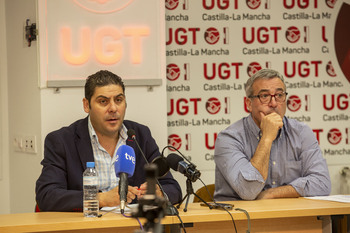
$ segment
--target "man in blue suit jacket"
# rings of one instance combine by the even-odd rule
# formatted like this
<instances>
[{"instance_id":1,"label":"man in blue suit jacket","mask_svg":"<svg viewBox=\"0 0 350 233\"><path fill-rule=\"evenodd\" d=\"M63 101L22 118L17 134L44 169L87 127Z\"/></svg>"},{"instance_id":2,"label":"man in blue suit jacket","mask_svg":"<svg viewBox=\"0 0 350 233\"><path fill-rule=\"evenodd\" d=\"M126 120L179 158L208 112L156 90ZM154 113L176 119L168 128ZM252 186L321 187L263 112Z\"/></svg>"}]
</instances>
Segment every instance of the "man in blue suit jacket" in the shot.
<instances>
[{"instance_id":1,"label":"man in blue suit jacket","mask_svg":"<svg viewBox=\"0 0 350 233\"><path fill-rule=\"evenodd\" d=\"M99 187L101 191L98 195L100 207L120 205L119 200L118 188L114 171L115 154L120 145L128 145L134 148L136 159L135 173L128 180L129 184L128 191L128 202L134 202L146 192L146 187L144 169L146 163L134 140L128 137L126 132L130 129L134 130L141 148L149 162L160 155L159 149L148 127L135 122L124 120L126 106L125 87L120 77L108 71L100 71L88 77L85 86L85 96L83 100L84 110L90 115L84 119L79 120L67 127L62 128L47 135L45 142L43 165L42 172L36 183L36 201L41 211L82 211L83 205L83 173L86 168L86 162L95 161L96 167L99 174ZM159 179L161 186L173 204L181 201L182 195L180 186L170 173ZM159 197L163 195L158 185L156 192Z\"/></svg>"}]
</instances>

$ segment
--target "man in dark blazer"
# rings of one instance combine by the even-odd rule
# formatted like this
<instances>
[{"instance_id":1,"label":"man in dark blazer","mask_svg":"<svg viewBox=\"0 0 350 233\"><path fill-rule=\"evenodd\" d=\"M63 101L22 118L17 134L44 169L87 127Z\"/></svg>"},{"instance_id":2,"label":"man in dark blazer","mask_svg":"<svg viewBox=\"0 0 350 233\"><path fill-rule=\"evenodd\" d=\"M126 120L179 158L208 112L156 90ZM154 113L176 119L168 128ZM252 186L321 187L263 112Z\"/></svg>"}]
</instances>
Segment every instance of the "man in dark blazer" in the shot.
<instances>
[{"instance_id":1,"label":"man in dark blazer","mask_svg":"<svg viewBox=\"0 0 350 233\"><path fill-rule=\"evenodd\" d=\"M79 120L67 127L62 128L47 135L44 148L44 158L41 163L43 167L42 172L36 183L36 200L40 211L83 211L83 173L86 168L86 162L95 161L96 168L100 176L100 187L101 191L98 195L100 207L111 206L116 206L120 204L115 174L107 174L114 172L113 160L118 147L125 144L134 148L136 159L135 173L128 180L129 184L128 191L128 202L134 202L146 192L146 187L144 169L146 163L134 140L128 137L126 132L130 129L134 130L141 148L149 162L160 155L159 149L148 127L135 122L124 120L126 106L125 87L120 77L108 71L100 71L88 77L85 86L85 98L83 99L84 109L89 115L84 119ZM172 176L169 171L165 176L158 180L172 204L180 202L182 197L181 189L177 181ZM156 191L157 195L164 196L157 185ZM104 165L102 161L110 161Z\"/></svg>"}]
</instances>

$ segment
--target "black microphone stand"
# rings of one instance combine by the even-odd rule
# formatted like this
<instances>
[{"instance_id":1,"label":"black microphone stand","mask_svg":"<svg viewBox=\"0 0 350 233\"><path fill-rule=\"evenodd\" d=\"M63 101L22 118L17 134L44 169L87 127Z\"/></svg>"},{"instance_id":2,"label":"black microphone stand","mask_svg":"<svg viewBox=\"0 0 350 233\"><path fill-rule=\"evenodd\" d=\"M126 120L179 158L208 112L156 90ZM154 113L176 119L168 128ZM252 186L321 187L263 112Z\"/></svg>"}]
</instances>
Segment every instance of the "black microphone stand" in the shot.
<instances>
[{"instance_id":1,"label":"black microphone stand","mask_svg":"<svg viewBox=\"0 0 350 233\"><path fill-rule=\"evenodd\" d=\"M185 209L184 207L183 211L186 212L187 212L187 208L189 200L190 195L192 194L196 196L198 198L204 203L211 209L212 209L212 206L211 206L198 195L194 192L192 182L190 178L188 177L187 176L186 185L186 194L182 200L177 206L178 210L185 199L186 199Z\"/></svg>"},{"instance_id":2,"label":"black microphone stand","mask_svg":"<svg viewBox=\"0 0 350 233\"><path fill-rule=\"evenodd\" d=\"M168 197L158 179L156 179L156 181L163 194L165 198L166 206L165 213L167 216L171 216L178 215L178 211L175 208L171 203ZM147 159L140 146L137 140L136 139L135 132L133 129L129 129L127 133L128 133L128 137L132 138L135 142L135 143L139 150L147 165L149 165L150 164ZM163 154L164 148L162 152L162 157L164 157Z\"/></svg>"},{"instance_id":3,"label":"black microphone stand","mask_svg":"<svg viewBox=\"0 0 350 233\"><path fill-rule=\"evenodd\" d=\"M164 191L158 181L159 188L160 186L161 188L159 189L161 189L165 199L166 204L165 215L168 216L174 216L179 214L178 211L173 205L170 201L167 195Z\"/></svg>"},{"instance_id":4,"label":"black microphone stand","mask_svg":"<svg viewBox=\"0 0 350 233\"><path fill-rule=\"evenodd\" d=\"M135 212L132 212L132 216L136 218L139 217L144 217L148 220L144 225L144 230L134 231L137 233L162 233L162 229L161 220L164 216L166 205L166 201L164 198L156 196L157 170L156 165L152 164L146 164L145 167L146 179L148 184L147 186L147 190L145 195L139 199L139 203L138 208Z\"/></svg>"},{"instance_id":5,"label":"black microphone stand","mask_svg":"<svg viewBox=\"0 0 350 233\"><path fill-rule=\"evenodd\" d=\"M176 206L178 210L185 199L186 199L185 209L182 211L187 212L187 208L190 196L192 194L196 196L198 198L211 209L214 208L210 205L194 192L192 182L195 182L200 177L201 173L197 170L195 168L197 167L187 159L179 150L172 146L168 145L169 146L164 147L162 153L163 156L163 153L166 148L170 148L177 151L182 157L183 158L189 162L189 169L193 172L186 172L185 175L187 177L186 184L186 194L179 204Z\"/></svg>"}]
</instances>

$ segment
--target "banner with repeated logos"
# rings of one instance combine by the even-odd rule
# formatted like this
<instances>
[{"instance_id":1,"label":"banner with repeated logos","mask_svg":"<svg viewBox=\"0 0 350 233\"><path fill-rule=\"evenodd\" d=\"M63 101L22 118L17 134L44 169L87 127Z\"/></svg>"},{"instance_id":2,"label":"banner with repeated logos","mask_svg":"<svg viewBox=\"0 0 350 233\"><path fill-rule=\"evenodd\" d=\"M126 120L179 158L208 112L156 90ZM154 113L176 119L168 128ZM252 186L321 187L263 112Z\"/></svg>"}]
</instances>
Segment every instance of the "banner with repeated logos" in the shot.
<instances>
[{"instance_id":1,"label":"banner with repeated logos","mask_svg":"<svg viewBox=\"0 0 350 233\"><path fill-rule=\"evenodd\" d=\"M168 117L168 143L178 149L202 170L215 170L213 158L215 142L218 133L239 119L249 114L244 103L245 96L244 85L248 77L263 68L271 68L277 70L284 75L288 92L286 116L306 123L313 129L329 165L350 164L350 113L349 109L350 97L350 0L283 0L279 1L265 0L165 0L166 8L166 38Z\"/></svg>"}]
</instances>

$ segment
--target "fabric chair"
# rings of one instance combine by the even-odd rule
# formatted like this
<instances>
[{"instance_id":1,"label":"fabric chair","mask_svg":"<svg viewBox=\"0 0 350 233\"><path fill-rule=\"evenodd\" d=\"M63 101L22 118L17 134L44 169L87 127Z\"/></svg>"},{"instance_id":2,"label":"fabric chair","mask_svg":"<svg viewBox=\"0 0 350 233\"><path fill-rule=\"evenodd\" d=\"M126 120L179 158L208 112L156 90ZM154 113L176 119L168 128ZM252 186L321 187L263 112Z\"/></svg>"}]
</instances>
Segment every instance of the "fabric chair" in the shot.
<instances>
[{"instance_id":1,"label":"fabric chair","mask_svg":"<svg viewBox=\"0 0 350 233\"><path fill-rule=\"evenodd\" d=\"M204 186L198 189L195 193L203 199L204 201L209 202L213 202L214 193L215 189L215 184L210 184L205 187L206 186ZM193 202L201 202L201 200L194 195ZM208 190L206 188L207 186ZM209 189L209 194L208 192Z\"/></svg>"}]
</instances>

